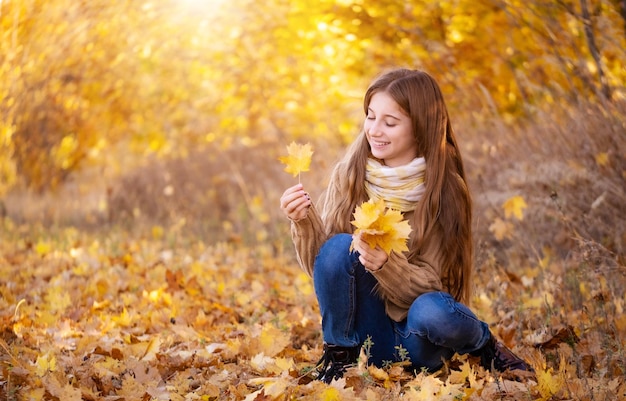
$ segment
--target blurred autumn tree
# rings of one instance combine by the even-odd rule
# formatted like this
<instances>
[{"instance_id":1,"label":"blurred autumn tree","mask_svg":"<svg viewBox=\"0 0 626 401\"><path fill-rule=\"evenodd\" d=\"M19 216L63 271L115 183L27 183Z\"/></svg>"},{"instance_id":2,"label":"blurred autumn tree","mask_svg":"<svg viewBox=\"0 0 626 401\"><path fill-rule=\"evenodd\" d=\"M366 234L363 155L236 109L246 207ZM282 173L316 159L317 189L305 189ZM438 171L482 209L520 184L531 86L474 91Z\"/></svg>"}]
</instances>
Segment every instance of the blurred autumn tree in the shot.
<instances>
[{"instance_id":1,"label":"blurred autumn tree","mask_svg":"<svg viewBox=\"0 0 626 401\"><path fill-rule=\"evenodd\" d=\"M149 155L183 157L191 150L206 147L225 150L235 144L254 146L261 143L301 138L325 140L332 147L350 140L359 122L362 92L370 79L384 68L401 65L424 69L438 76L452 106L478 120L494 112L511 122L536 110L583 99L602 102L623 98L626 79L623 1L610 0L488 0L482 1L382 0L371 4L358 0L324 0L316 2L275 0L260 2L249 0L212 1L172 0L136 1L0 0L0 197L19 181L40 190L56 187L72 173L89 164L119 171Z\"/></svg>"}]
</instances>

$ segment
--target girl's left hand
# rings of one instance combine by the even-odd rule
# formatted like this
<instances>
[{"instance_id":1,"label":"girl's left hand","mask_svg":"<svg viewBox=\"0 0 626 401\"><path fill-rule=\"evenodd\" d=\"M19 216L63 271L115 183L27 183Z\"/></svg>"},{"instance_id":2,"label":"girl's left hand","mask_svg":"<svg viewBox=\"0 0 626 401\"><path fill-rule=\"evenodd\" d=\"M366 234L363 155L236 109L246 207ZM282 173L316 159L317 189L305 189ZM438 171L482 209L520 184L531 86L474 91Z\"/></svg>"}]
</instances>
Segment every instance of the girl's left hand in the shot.
<instances>
[{"instance_id":1,"label":"girl's left hand","mask_svg":"<svg viewBox=\"0 0 626 401\"><path fill-rule=\"evenodd\" d=\"M359 261L367 270L376 271L380 269L388 261L388 255L383 249L378 246L375 248L370 247L359 235L353 237L353 241L354 248L359 254Z\"/></svg>"}]
</instances>

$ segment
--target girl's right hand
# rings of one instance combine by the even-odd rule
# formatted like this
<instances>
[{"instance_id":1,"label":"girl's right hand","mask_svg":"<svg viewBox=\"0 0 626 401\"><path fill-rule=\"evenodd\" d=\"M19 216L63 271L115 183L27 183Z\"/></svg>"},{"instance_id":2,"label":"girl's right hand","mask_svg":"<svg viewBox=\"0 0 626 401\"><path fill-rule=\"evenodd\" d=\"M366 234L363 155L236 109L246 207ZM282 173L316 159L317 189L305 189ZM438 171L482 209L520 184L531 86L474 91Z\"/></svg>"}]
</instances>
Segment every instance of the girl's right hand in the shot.
<instances>
[{"instance_id":1,"label":"girl's right hand","mask_svg":"<svg viewBox=\"0 0 626 401\"><path fill-rule=\"evenodd\" d=\"M280 207L284 214L291 220L296 221L304 218L307 216L308 210L312 203L309 194L304 191L302 184L298 184L287 189L280 198Z\"/></svg>"}]
</instances>

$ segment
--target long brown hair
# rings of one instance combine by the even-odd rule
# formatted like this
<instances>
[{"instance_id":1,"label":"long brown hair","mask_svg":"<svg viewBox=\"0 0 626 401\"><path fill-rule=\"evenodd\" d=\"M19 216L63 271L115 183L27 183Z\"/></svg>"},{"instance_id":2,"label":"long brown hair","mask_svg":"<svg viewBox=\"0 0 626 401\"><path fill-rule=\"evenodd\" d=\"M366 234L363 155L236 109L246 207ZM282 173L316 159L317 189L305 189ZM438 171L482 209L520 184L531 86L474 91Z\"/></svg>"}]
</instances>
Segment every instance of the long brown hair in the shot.
<instances>
[{"instance_id":1,"label":"long brown hair","mask_svg":"<svg viewBox=\"0 0 626 401\"><path fill-rule=\"evenodd\" d=\"M442 283L456 300L468 303L470 288L469 284L472 266L472 251L471 224L472 218L471 199L467 185L463 164L441 90L435 80L428 74L422 71L403 69L396 69L379 76L368 88L364 97L364 111L366 115L371 98L377 92L387 92L411 118L414 133L418 146L418 156L424 156L426 163L425 192L421 201L417 205L410 222L414 231L410 239L408 259L413 261L420 255L420 251L431 238L430 234L437 226L443 234L442 253L444 261L442 268ZM334 169L331 184L325 194L322 213L329 235L341 232L352 232L351 219L356 206L367 200L364 187L366 163L372 152L363 130L350 147L345 157Z\"/></svg>"}]
</instances>

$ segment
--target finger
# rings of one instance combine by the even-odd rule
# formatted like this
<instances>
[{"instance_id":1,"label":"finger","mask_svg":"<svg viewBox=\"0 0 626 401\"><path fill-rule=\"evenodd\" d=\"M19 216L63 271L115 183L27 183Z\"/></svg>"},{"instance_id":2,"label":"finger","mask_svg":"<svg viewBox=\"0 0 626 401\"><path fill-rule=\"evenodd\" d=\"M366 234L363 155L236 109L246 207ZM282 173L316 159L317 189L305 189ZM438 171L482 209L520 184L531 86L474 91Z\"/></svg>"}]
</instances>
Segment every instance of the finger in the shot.
<instances>
[{"instance_id":1,"label":"finger","mask_svg":"<svg viewBox=\"0 0 626 401\"><path fill-rule=\"evenodd\" d=\"M296 211L289 216L290 219L297 221L306 217L308 213L308 208L304 208L304 209Z\"/></svg>"},{"instance_id":2,"label":"finger","mask_svg":"<svg viewBox=\"0 0 626 401\"><path fill-rule=\"evenodd\" d=\"M370 254L373 249L375 249L362 237L363 233L359 233L358 238L358 242L362 245L360 245L364 252Z\"/></svg>"},{"instance_id":3,"label":"finger","mask_svg":"<svg viewBox=\"0 0 626 401\"><path fill-rule=\"evenodd\" d=\"M371 271L374 271L379 269L379 267L378 262L377 262L362 255L359 258L360 263L367 269Z\"/></svg>"},{"instance_id":4,"label":"finger","mask_svg":"<svg viewBox=\"0 0 626 401\"><path fill-rule=\"evenodd\" d=\"M286 212L290 213L307 206L311 203L309 199L306 197L301 196L297 196L293 199L289 199L287 203L283 208Z\"/></svg>"},{"instance_id":5,"label":"finger","mask_svg":"<svg viewBox=\"0 0 626 401\"><path fill-rule=\"evenodd\" d=\"M361 255L365 254L364 253L363 247L362 245L362 241L360 237L361 236L356 235L354 236L353 237L353 248Z\"/></svg>"},{"instance_id":6,"label":"finger","mask_svg":"<svg viewBox=\"0 0 626 401\"><path fill-rule=\"evenodd\" d=\"M361 238L358 238L356 244L355 248L358 249L359 253L367 260L371 262L375 258L375 254L372 252L373 250L369 244Z\"/></svg>"},{"instance_id":7,"label":"finger","mask_svg":"<svg viewBox=\"0 0 626 401\"><path fill-rule=\"evenodd\" d=\"M303 190L303 186L300 182L299 184L294 185L286 189L285 191L286 195L288 193L292 193L296 192L300 190Z\"/></svg>"},{"instance_id":8,"label":"finger","mask_svg":"<svg viewBox=\"0 0 626 401\"><path fill-rule=\"evenodd\" d=\"M305 213L308 209L311 203L310 201L304 201L298 206L294 209L292 213L296 214L300 214Z\"/></svg>"},{"instance_id":9,"label":"finger","mask_svg":"<svg viewBox=\"0 0 626 401\"><path fill-rule=\"evenodd\" d=\"M305 201L295 201L290 204L287 209L283 209L286 215L289 219L295 220L299 220L305 217L308 213L308 209L312 203L308 200Z\"/></svg>"},{"instance_id":10,"label":"finger","mask_svg":"<svg viewBox=\"0 0 626 401\"><path fill-rule=\"evenodd\" d=\"M308 195L304 191L300 190L296 192L284 195L281 199L281 208L289 210L297 206L298 201L304 201L309 200ZM292 205L295 201L296 205Z\"/></svg>"},{"instance_id":11,"label":"finger","mask_svg":"<svg viewBox=\"0 0 626 401\"><path fill-rule=\"evenodd\" d=\"M286 189L283 193L281 197L281 199L283 199L300 191L303 191L303 187L302 184L297 184L293 186Z\"/></svg>"},{"instance_id":12,"label":"finger","mask_svg":"<svg viewBox=\"0 0 626 401\"><path fill-rule=\"evenodd\" d=\"M369 263L369 262L362 254L359 256L359 260L361 264L365 267L368 267Z\"/></svg>"}]
</instances>

